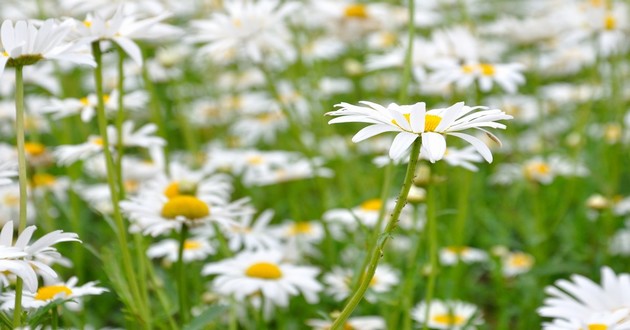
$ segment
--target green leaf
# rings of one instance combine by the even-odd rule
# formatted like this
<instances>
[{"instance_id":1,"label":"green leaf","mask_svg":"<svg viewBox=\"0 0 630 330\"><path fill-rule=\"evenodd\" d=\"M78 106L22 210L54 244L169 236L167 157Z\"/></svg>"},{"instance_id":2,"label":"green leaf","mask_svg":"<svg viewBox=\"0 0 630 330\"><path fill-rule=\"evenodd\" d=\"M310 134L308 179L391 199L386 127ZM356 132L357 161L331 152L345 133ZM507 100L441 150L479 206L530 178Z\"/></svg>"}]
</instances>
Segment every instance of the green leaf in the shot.
<instances>
[{"instance_id":1,"label":"green leaf","mask_svg":"<svg viewBox=\"0 0 630 330\"><path fill-rule=\"evenodd\" d=\"M217 318L228 307L226 306L215 305L210 307L203 312L198 316L194 317L194 319L189 324L184 327L184 330L202 330L205 326L209 324Z\"/></svg>"}]
</instances>

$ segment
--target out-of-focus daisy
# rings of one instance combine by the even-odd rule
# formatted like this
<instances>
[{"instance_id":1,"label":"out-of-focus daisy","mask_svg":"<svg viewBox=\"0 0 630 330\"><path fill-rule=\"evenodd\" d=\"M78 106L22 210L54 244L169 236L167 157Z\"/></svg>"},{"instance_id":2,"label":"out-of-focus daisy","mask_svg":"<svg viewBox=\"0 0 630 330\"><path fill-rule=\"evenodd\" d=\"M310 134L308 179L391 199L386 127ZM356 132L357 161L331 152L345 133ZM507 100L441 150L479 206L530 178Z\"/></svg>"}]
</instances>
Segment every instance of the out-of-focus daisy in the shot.
<instances>
[{"instance_id":1,"label":"out-of-focus daisy","mask_svg":"<svg viewBox=\"0 0 630 330\"><path fill-rule=\"evenodd\" d=\"M434 61L431 65L433 72L429 79L438 84L445 84L455 83L459 89L464 89L469 87L473 82L478 81L480 91L487 92L491 90L494 82L496 83L509 93L515 93L517 90L517 86L524 83L525 79L521 71L524 70L524 66L518 63L502 64L479 63L471 62L463 65L452 61Z\"/></svg>"},{"instance_id":2,"label":"out-of-focus daisy","mask_svg":"<svg viewBox=\"0 0 630 330\"><path fill-rule=\"evenodd\" d=\"M33 233L37 228L34 226L30 226L24 229L13 243L13 222L9 221L4 225L0 234L0 247L18 250L25 253L25 256L14 260L4 260L0 266L4 270L10 271L24 280L24 288L29 291L36 292L38 285L36 272L47 278L56 278L58 274L46 263L41 260L58 259L62 257L52 245L62 242L74 241L79 242L78 235L74 233L65 233L61 230L51 232L43 236L32 243L30 241Z\"/></svg>"},{"instance_id":3,"label":"out-of-focus daisy","mask_svg":"<svg viewBox=\"0 0 630 330\"><path fill-rule=\"evenodd\" d=\"M71 183L68 177L55 176L48 173L34 173L30 178L30 185L34 195L37 196L43 196L47 193L51 193L56 198L61 201L65 201L67 196L68 190Z\"/></svg>"},{"instance_id":4,"label":"out-of-focus daisy","mask_svg":"<svg viewBox=\"0 0 630 330\"><path fill-rule=\"evenodd\" d=\"M497 172L491 177L491 181L497 184L507 184L522 179L543 184L549 184L553 181L555 177L562 176L568 177L573 176L581 177L587 175L589 172L587 168L579 162L573 161L557 155L553 155L547 158L539 157L535 157L525 162L521 165L508 163L499 165Z\"/></svg>"},{"instance_id":5,"label":"out-of-focus daisy","mask_svg":"<svg viewBox=\"0 0 630 330\"><path fill-rule=\"evenodd\" d=\"M287 2L282 3L276 0L261 1L231 0L224 3L224 12L215 12L210 19L194 21L192 25L194 32L189 41L197 43L207 43L200 50L203 54L208 54L220 60L231 59L241 54L256 62L262 61L266 55L273 53L280 54L291 59L294 55L290 41L289 32L284 23L285 18L297 8L297 3Z\"/></svg>"},{"instance_id":6,"label":"out-of-focus daisy","mask_svg":"<svg viewBox=\"0 0 630 330\"><path fill-rule=\"evenodd\" d=\"M439 253L439 257L441 265L453 265L458 263L459 261L470 264L470 263L483 262L488 259L488 254L484 251L479 249L466 246L450 246L441 249Z\"/></svg>"},{"instance_id":7,"label":"out-of-focus daisy","mask_svg":"<svg viewBox=\"0 0 630 330\"><path fill-rule=\"evenodd\" d=\"M183 262L189 262L203 260L208 256L215 253L215 248L210 244L206 238L200 237L193 237L185 240L183 254ZM158 258L165 257L168 262L176 262L178 259L179 246L180 242L178 240L170 239L166 239L151 245L147 250L147 256L150 258Z\"/></svg>"},{"instance_id":8,"label":"out-of-focus daisy","mask_svg":"<svg viewBox=\"0 0 630 330\"><path fill-rule=\"evenodd\" d=\"M350 209L333 209L326 211L322 217L324 221L326 221L332 224L339 224L351 231L355 230L360 225L370 227L374 227L378 221L378 217L383 206L384 202L380 198L374 198L363 201L361 204ZM407 219L410 217L411 211L410 207L404 207L401 214L400 219L401 223L404 224L408 223ZM385 201L386 204L385 221L387 220L389 215L393 209L395 202L392 198L389 200ZM340 232L336 230L333 230L333 232ZM337 235L333 233L337 239Z\"/></svg>"},{"instance_id":9,"label":"out-of-focus daisy","mask_svg":"<svg viewBox=\"0 0 630 330\"><path fill-rule=\"evenodd\" d=\"M57 300L65 300L67 301L63 304L71 310L79 310L81 307L81 298L90 295L99 295L109 290L105 288L96 286L97 282L89 282L81 286L77 285L78 281L77 277L72 277L66 282L60 282L39 287L35 292L24 291L21 302L24 309L36 309L47 305ZM15 303L15 292L7 292L0 298L3 302L0 308L4 310L13 310Z\"/></svg>"},{"instance_id":10,"label":"out-of-focus daisy","mask_svg":"<svg viewBox=\"0 0 630 330\"><path fill-rule=\"evenodd\" d=\"M13 181L11 178L16 177L17 177L18 174L16 170L17 170L17 163L6 161L8 162L0 163L0 185L4 185L9 184Z\"/></svg>"},{"instance_id":11,"label":"out-of-focus daisy","mask_svg":"<svg viewBox=\"0 0 630 330\"><path fill-rule=\"evenodd\" d=\"M352 317L347 320L343 327L343 328L348 330L352 329L369 330L386 330L386 325L385 320L379 316L361 316L357 317ZM330 330L334 321L316 319L310 319L304 322L314 330Z\"/></svg>"},{"instance_id":12,"label":"out-of-focus daisy","mask_svg":"<svg viewBox=\"0 0 630 330\"><path fill-rule=\"evenodd\" d=\"M427 324L429 328L436 329L466 330L470 329L474 329L479 325L483 324L479 309L474 305L465 302L457 301L450 301L432 300L430 306L423 302L419 303L412 311L412 318L421 324ZM428 308L428 319L426 318L427 312Z\"/></svg>"},{"instance_id":13,"label":"out-of-focus daisy","mask_svg":"<svg viewBox=\"0 0 630 330\"><path fill-rule=\"evenodd\" d=\"M630 256L630 228L624 228L619 230L611 237L609 245L609 250L612 255Z\"/></svg>"},{"instance_id":14,"label":"out-of-focus daisy","mask_svg":"<svg viewBox=\"0 0 630 330\"><path fill-rule=\"evenodd\" d=\"M6 65L14 66L17 65L31 65L43 59L52 59L65 60L77 63L95 66L93 59L90 54L79 52L74 44L65 42L65 39L72 27L72 22L68 20L60 24L53 19L47 19L39 28L33 21L16 21L15 26L11 20L5 20L0 28L1 40L4 49L0 54L0 74L2 74Z\"/></svg>"},{"instance_id":15,"label":"out-of-focus daisy","mask_svg":"<svg viewBox=\"0 0 630 330\"><path fill-rule=\"evenodd\" d=\"M52 99L49 105L44 107L41 111L45 113L50 113L54 119L63 118L74 115L80 115L82 121L88 122L96 115L97 97L94 93L78 99L73 98L69 98L61 100L57 99ZM148 99L146 92L142 91L126 92L123 97L123 102L126 110L138 110L144 108ZM110 93L102 95L106 111L111 114L115 112L118 108L118 91L114 90Z\"/></svg>"},{"instance_id":16,"label":"out-of-focus daisy","mask_svg":"<svg viewBox=\"0 0 630 330\"><path fill-rule=\"evenodd\" d=\"M193 227L208 226L215 223L225 226L235 225L234 219L241 215L251 213L247 199L242 199L231 203L216 205L190 195L177 195L169 198L161 192L152 192L148 192L132 197L128 200L121 201L120 205L122 209L129 217L132 223L130 230L153 236L169 233L173 230L180 230L183 224Z\"/></svg>"},{"instance_id":17,"label":"out-of-focus daisy","mask_svg":"<svg viewBox=\"0 0 630 330\"><path fill-rule=\"evenodd\" d=\"M483 161L482 157L473 146L469 146L461 149L452 147L447 148L442 159L451 166L458 167L458 166L474 172L478 171L478 167L473 163L479 163ZM386 166L390 162L390 158L386 156L379 156L372 161L378 166L382 167ZM408 163L408 157L403 157L395 161L396 164L401 163ZM428 160L428 156L424 153L420 152L420 158Z\"/></svg>"},{"instance_id":18,"label":"out-of-focus daisy","mask_svg":"<svg viewBox=\"0 0 630 330\"><path fill-rule=\"evenodd\" d=\"M247 251L266 250L276 249L280 247L280 241L273 235L271 230L268 226L272 220L274 212L271 210L266 210L256 217L252 214L241 215L232 226L227 226L224 230L228 239L228 246L233 251L237 251L243 248Z\"/></svg>"},{"instance_id":19,"label":"out-of-focus daisy","mask_svg":"<svg viewBox=\"0 0 630 330\"><path fill-rule=\"evenodd\" d=\"M393 268L385 264L380 264L377 268L374 276L370 283L365 296L366 300L373 302L377 301L380 295L391 291L395 285L399 283L399 275ZM343 300L352 293L352 280L354 275L352 270L335 267L331 272L324 275L323 282L327 285L326 292L334 298L339 301Z\"/></svg>"},{"instance_id":20,"label":"out-of-focus daisy","mask_svg":"<svg viewBox=\"0 0 630 330\"><path fill-rule=\"evenodd\" d=\"M591 318L606 313L615 313L617 321L615 325L626 323L630 317L630 274L622 274L616 275L609 267L602 267L601 272L601 286L582 275L571 275L571 281L563 279L556 281L554 286L547 286L545 292L549 295L544 301L544 305L537 310L539 315L557 320L576 321L587 324L591 322Z\"/></svg>"},{"instance_id":21,"label":"out-of-focus daisy","mask_svg":"<svg viewBox=\"0 0 630 330\"><path fill-rule=\"evenodd\" d=\"M3 225L12 220L19 218L19 209L20 195L18 182L0 186L0 225ZM36 218L37 210L32 200L27 200L27 223L32 224Z\"/></svg>"},{"instance_id":22,"label":"out-of-focus daisy","mask_svg":"<svg viewBox=\"0 0 630 330\"><path fill-rule=\"evenodd\" d=\"M562 319L555 319L550 323L547 322L542 324L544 330L584 330L582 329L591 330L626 330L630 329L630 320L627 319L627 310L619 310L614 312L608 312L596 313L590 316L586 320L578 319L572 319L568 320Z\"/></svg>"},{"instance_id":23,"label":"out-of-focus daisy","mask_svg":"<svg viewBox=\"0 0 630 330\"><path fill-rule=\"evenodd\" d=\"M505 276L510 277L524 273L530 270L534 264L534 258L532 255L522 252L509 252L502 257L502 271Z\"/></svg>"},{"instance_id":24,"label":"out-of-focus daisy","mask_svg":"<svg viewBox=\"0 0 630 330\"><path fill-rule=\"evenodd\" d=\"M202 275L217 275L213 281L213 288L220 294L228 296L234 296L237 300L242 301L249 296L259 292L265 299L277 306L286 307L289 303L289 297L302 293L308 303L316 303L319 299L318 294L322 289L322 285L316 280L319 270L313 267L288 264L282 261L282 253L275 251L260 251L256 252L243 252L232 258L208 264L203 268Z\"/></svg>"},{"instance_id":25,"label":"out-of-focus daisy","mask_svg":"<svg viewBox=\"0 0 630 330\"><path fill-rule=\"evenodd\" d=\"M301 260L306 255L318 255L319 249L314 245L321 241L325 234L324 229L321 223L317 221L294 221L288 220L274 228L274 235L284 242L283 250L285 251L285 258L289 260Z\"/></svg>"},{"instance_id":26,"label":"out-of-focus daisy","mask_svg":"<svg viewBox=\"0 0 630 330\"><path fill-rule=\"evenodd\" d=\"M398 105L393 103L385 107L371 102L361 101L364 106L359 106L343 103L335 105L342 109L326 113L339 118L330 119L329 124L337 123L360 122L371 124L355 134L352 140L356 143L379 134L392 131L398 132L390 148L389 154L392 159L399 159L417 138L422 138L422 150L432 162L442 159L446 150L446 144L445 135L451 135L462 139L471 144L488 162L492 162L492 153L485 143L471 135L459 132L471 128L480 130L492 136L494 140L500 141L484 128L493 128L504 129L506 126L495 121L511 119L512 117L497 109L488 110L484 107L479 106L473 107L465 106L463 102L457 103L451 107L427 111L425 103L421 102L411 105Z\"/></svg>"}]
</instances>

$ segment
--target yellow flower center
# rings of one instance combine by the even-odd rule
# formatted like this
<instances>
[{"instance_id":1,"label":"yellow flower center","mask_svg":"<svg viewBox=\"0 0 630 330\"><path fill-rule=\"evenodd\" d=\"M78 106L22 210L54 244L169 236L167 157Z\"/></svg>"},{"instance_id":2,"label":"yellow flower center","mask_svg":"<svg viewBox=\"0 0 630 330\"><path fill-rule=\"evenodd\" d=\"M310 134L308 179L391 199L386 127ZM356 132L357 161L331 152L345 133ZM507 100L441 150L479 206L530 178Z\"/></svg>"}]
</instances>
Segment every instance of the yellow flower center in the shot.
<instances>
[{"instance_id":1,"label":"yellow flower center","mask_svg":"<svg viewBox=\"0 0 630 330\"><path fill-rule=\"evenodd\" d=\"M483 75L488 76L492 76L495 74L496 70L494 66L490 64L479 64L479 66Z\"/></svg>"},{"instance_id":2,"label":"yellow flower center","mask_svg":"<svg viewBox=\"0 0 630 330\"><path fill-rule=\"evenodd\" d=\"M34 156L39 156L45 153L46 149L46 148L43 144L34 142L27 142L24 144L25 150L29 155Z\"/></svg>"},{"instance_id":3,"label":"yellow flower center","mask_svg":"<svg viewBox=\"0 0 630 330\"><path fill-rule=\"evenodd\" d=\"M259 165L263 163L264 163L264 159L262 156L258 155L254 155L247 158L247 162L252 165Z\"/></svg>"},{"instance_id":4,"label":"yellow flower center","mask_svg":"<svg viewBox=\"0 0 630 330\"><path fill-rule=\"evenodd\" d=\"M346 7L344 11L344 15L347 17L351 18L364 19L368 18L367 8L366 5L362 4L354 4Z\"/></svg>"},{"instance_id":5,"label":"yellow flower center","mask_svg":"<svg viewBox=\"0 0 630 330\"><path fill-rule=\"evenodd\" d=\"M9 53L7 51L3 51L2 54L4 57L9 57Z\"/></svg>"},{"instance_id":6,"label":"yellow flower center","mask_svg":"<svg viewBox=\"0 0 630 330\"><path fill-rule=\"evenodd\" d=\"M167 198L171 199L178 196L196 196L196 184L192 182L187 181L183 181L179 182L175 181L168 185L165 189L163 193Z\"/></svg>"},{"instance_id":7,"label":"yellow flower center","mask_svg":"<svg viewBox=\"0 0 630 330\"><path fill-rule=\"evenodd\" d=\"M362 203L359 207L361 210L366 211L378 211L382 208L383 202L379 199L371 199Z\"/></svg>"},{"instance_id":8,"label":"yellow flower center","mask_svg":"<svg viewBox=\"0 0 630 330\"><path fill-rule=\"evenodd\" d=\"M377 276L372 276L374 277L370 280L369 287L373 287L374 286L378 283L378 279Z\"/></svg>"},{"instance_id":9,"label":"yellow flower center","mask_svg":"<svg viewBox=\"0 0 630 330\"><path fill-rule=\"evenodd\" d=\"M603 324L589 324L588 326L588 330L607 330L608 328L608 326Z\"/></svg>"},{"instance_id":10,"label":"yellow flower center","mask_svg":"<svg viewBox=\"0 0 630 330\"><path fill-rule=\"evenodd\" d=\"M469 247L463 246L450 246L445 248L448 251L452 253L459 254L457 255L462 254L468 251L469 249Z\"/></svg>"},{"instance_id":11,"label":"yellow flower center","mask_svg":"<svg viewBox=\"0 0 630 330\"><path fill-rule=\"evenodd\" d=\"M432 320L436 323L443 325L461 325L465 323L466 319L463 317L458 315L444 314L439 314L432 317Z\"/></svg>"},{"instance_id":12,"label":"yellow flower center","mask_svg":"<svg viewBox=\"0 0 630 330\"><path fill-rule=\"evenodd\" d=\"M3 201L6 206L17 206L19 203L19 196L9 194L4 196Z\"/></svg>"},{"instance_id":13,"label":"yellow flower center","mask_svg":"<svg viewBox=\"0 0 630 330\"><path fill-rule=\"evenodd\" d=\"M428 115L425 115L425 124L424 131L427 132L434 132L437 127L440 123L442 118L439 116L430 114L426 114Z\"/></svg>"},{"instance_id":14,"label":"yellow flower center","mask_svg":"<svg viewBox=\"0 0 630 330\"><path fill-rule=\"evenodd\" d=\"M127 179L129 180L125 180L123 184L124 184L125 191L130 192L136 192L138 189L140 184L139 183L137 180Z\"/></svg>"},{"instance_id":15,"label":"yellow flower center","mask_svg":"<svg viewBox=\"0 0 630 330\"><path fill-rule=\"evenodd\" d=\"M90 140L91 143L99 146L103 146L104 144L103 139L101 137L97 137Z\"/></svg>"},{"instance_id":16,"label":"yellow flower center","mask_svg":"<svg viewBox=\"0 0 630 330\"><path fill-rule=\"evenodd\" d=\"M32 185L35 187L49 186L53 185L56 181L56 178L52 175L45 173L38 173L34 174L31 180L32 180Z\"/></svg>"},{"instance_id":17,"label":"yellow flower center","mask_svg":"<svg viewBox=\"0 0 630 330\"><path fill-rule=\"evenodd\" d=\"M616 19L610 14L606 16L605 19L604 25L606 30L611 30L615 29L616 25Z\"/></svg>"},{"instance_id":18,"label":"yellow flower center","mask_svg":"<svg viewBox=\"0 0 630 330\"><path fill-rule=\"evenodd\" d=\"M108 103L110 99L110 95L108 94L104 94L103 97L103 101L104 103Z\"/></svg>"},{"instance_id":19,"label":"yellow flower center","mask_svg":"<svg viewBox=\"0 0 630 330\"><path fill-rule=\"evenodd\" d=\"M66 296L72 295L72 290L63 285L52 285L50 286L44 286L39 288L35 296L35 300L42 300L44 301L52 299L56 296L62 293Z\"/></svg>"},{"instance_id":20,"label":"yellow flower center","mask_svg":"<svg viewBox=\"0 0 630 330\"><path fill-rule=\"evenodd\" d=\"M161 214L164 218L171 219L181 216L191 220L199 219L208 216L210 213L210 209L207 204L195 197L191 196L182 195L180 196L176 196L172 198L162 207Z\"/></svg>"},{"instance_id":21,"label":"yellow flower center","mask_svg":"<svg viewBox=\"0 0 630 330\"><path fill-rule=\"evenodd\" d=\"M297 222L293 224L292 224L289 230L290 234L294 236L296 235L303 234L307 234L312 232L312 227L310 223L308 222Z\"/></svg>"},{"instance_id":22,"label":"yellow flower center","mask_svg":"<svg viewBox=\"0 0 630 330\"><path fill-rule=\"evenodd\" d=\"M92 25L92 22L88 20L84 20L83 22L84 26L88 27L89 29Z\"/></svg>"},{"instance_id":23,"label":"yellow flower center","mask_svg":"<svg viewBox=\"0 0 630 330\"><path fill-rule=\"evenodd\" d=\"M530 256L524 253L515 253L510 257L509 261L509 265L522 268L525 267L529 267L533 265L533 258Z\"/></svg>"},{"instance_id":24,"label":"yellow flower center","mask_svg":"<svg viewBox=\"0 0 630 330\"><path fill-rule=\"evenodd\" d=\"M84 106L88 106L90 103L88 97L83 97L79 99L80 103Z\"/></svg>"},{"instance_id":25,"label":"yellow flower center","mask_svg":"<svg viewBox=\"0 0 630 330\"><path fill-rule=\"evenodd\" d=\"M196 250L200 249L202 245L200 242L192 240L186 240L184 243L184 250Z\"/></svg>"},{"instance_id":26,"label":"yellow flower center","mask_svg":"<svg viewBox=\"0 0 630 330\"><path fill-rule=\"evenodd\" d=\"M464 73L468 74L472 74L475 70L475 66L473 65L465 65L461 68Z\"/></svg>"},{"instance_id":27,"label":"yellow flower center","mask_svg":"<svg viewBox=\"0 0 630 330\"><path fill-rule=\"evenodd\" d=\"M260 278L265 279L277 279L282 277L282 272L280 268L276 264L265 262L260 262L252 265L248 267L245 273L248 277Z\"/></svg>"},{"instance_id":28,"label":"yellow flower center","mask_svg":"<svg viewBox=\"0 0 630 330\"><path fill-rule=\"evenodd\" d=\"M543 162L537 162L526 165L525 170L525 176L530 179L531 179L537 176L546 175L550 173L551 171L551 167L547 164Z\"/></svg>"}]
</instances>

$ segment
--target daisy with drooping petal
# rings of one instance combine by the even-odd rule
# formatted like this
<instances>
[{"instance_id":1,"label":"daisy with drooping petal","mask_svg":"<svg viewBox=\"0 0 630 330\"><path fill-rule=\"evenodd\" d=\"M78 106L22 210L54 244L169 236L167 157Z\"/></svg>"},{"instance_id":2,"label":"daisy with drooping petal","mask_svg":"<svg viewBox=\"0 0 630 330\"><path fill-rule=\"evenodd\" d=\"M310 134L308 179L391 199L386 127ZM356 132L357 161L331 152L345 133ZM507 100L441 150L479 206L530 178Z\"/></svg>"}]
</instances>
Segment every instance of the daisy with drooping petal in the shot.
<instances>
[{"instance_id":1,"label":"daisy with drooping petal","mask_svg":"<svg viewBox=\"0 0 630 330\"><path fill-rule=\"evenodd\" d=\"M434 329L466 330L471 329L476 329L476 326L481 325L483 322L478 309L475 305L459 301L450 301L432 300L429 307L425 302L422 302L415 307L412 312L412 318L421 324L427 323L428 327ZM427 312L428 307L428 319L426 318Z\"/></svg>"},{"instance_id":2,"label":"daisy with drooping petal","mask_svg":"<svg viewBox=\"0 0 630 330\"><path fill-rule=\"evenodd\" d=\"M579 322L578 324L588 324L592 322L591 318L602 314L619 313L615 314L617 323L611 325L611 329L618 329L612 326L626 323L630 316L630 274L621 274L617 275L608 267L602 267L601 272L601 286L581 275L571 275L571 281L563 279L556 281L554 286L548 286L544 291L549 295L544 301L544 305L538 309L538 314L544 317L555 318L552 320Z\"/></svg>"},{"instance_id":3,"label":"daisy with drooping petal","mask_svg":"<svg viewBox=\"0 0 630 330\"><path fill-rule=\"evenodd\" d=\"M202 275L218 275L213 281L213 286L216 292L228 296L234 296L238 301L242 301L249 296L256 293L261 293L265 300L271 302L277 306L284 307L288 306L290 297L301 293L309 303L316 303L319 299L318 294L322 289L322 285L315 279L319 272L318 268L306 266L297 266L283 262L282 254L277 251L260 251L256 252L243 252L232 258L208 264L202 270Z\"/></svg>"},{"instance_id":4,"label":"daisy with drooping petal","mask_svg":"<svg viewBox=\"0 0 630 330\"><path fill-rule=\"evenodd\" d=\"M6 65L13 66L24 66L34 64L44 59L52 59L65 60L77 63L95 66L92 56L88 53L79 52L75 44L65 42L66 37L72 28L72 21L66 21L60 24L53 19L47 19L39 28L33 21L16 21L15 26L11 20L5 20L0 27L0 38L4 49L0 54L0 76Z\"/></svg>"},{"instance_id":5,"label":"daisy with drooping petal","mask_svg":"<svg viewBox=\"0 0 630 330\"><path fill-rule=\"evenodd\" d=\"M79 310L81 307L79 298L89 295L99 295L109 290L96 286L96 282L89 282L81 286L77 286L78 281L77 277L72 277L66 282L55 283L39 287L36 292L23 292L21 304L24 309L34 309L43 307L57 300L68 300L63 304L72 310ZM0 299L4 301L0 308L4 310L10 310L14 308L15 302L15 292L6 292Z\"/></svg>"},{"instance_id":6,"label":"daisy with drooping petal","mask_svg":"<svg viewBox=\"0 0 630 330\"><path fill-rule=\"evenodd\" d=\"M328 124L354 122L359 122L372 124L356 133L352 139L355 143L385 132L399 132L390 147L389 156L393 159L398 159L406 152L416 139L422 138L422 151L432 163L443 158L446 150L446 144L445 135L451 135L464 140L473 146L483 157L488 162L492 162L492 154L489 148L479 139L471 135L459 132L470 128L479 130L491 136L495 141L500 141L485 128L492 128L505 129L505 125L495 121L512 119L512 117L497 109L489 109L481 106L469 107L460 102L446 108L427 111L425 103L421 102L411 105L398 105L394 103L390 104L386 107L372 102L360 101L365 106L360 106L343 103L336 105L340 109L326 114L339 117L330 120Z\"/></svg>"}]
</instances>

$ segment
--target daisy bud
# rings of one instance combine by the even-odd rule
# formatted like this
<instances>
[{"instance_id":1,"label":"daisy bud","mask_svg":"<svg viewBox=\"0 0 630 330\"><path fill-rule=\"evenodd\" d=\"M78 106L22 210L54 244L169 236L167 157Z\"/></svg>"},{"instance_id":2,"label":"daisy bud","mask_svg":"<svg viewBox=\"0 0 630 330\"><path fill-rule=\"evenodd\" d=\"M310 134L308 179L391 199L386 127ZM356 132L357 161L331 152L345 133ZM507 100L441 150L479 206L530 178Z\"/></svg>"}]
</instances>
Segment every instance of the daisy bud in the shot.
<instances>
[{"instance_id":1,"label":"daisy bud","mask_svg":"<svg viewBox=\"0 0 630 330\"><path fill-rule=\"evenodd\" d=\"M423 188L415 186L411 186L407 199L408 202L413 204L417 204L422 203L426 200L426 190Z\"/></svg>"},{"instance_id":2,"label":"daisy bud","mask_svg":"<svg viewBox=\"0 0 630 330\"><path fill-rule=\"evenodd\" d=\"M599 194L596 194L589 197L586 202L587 207L594 210L601 211L609 207L610 205L608 199L603 196Z\"/></svg>"}]
</instances>

